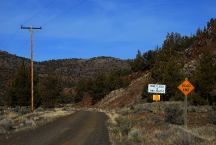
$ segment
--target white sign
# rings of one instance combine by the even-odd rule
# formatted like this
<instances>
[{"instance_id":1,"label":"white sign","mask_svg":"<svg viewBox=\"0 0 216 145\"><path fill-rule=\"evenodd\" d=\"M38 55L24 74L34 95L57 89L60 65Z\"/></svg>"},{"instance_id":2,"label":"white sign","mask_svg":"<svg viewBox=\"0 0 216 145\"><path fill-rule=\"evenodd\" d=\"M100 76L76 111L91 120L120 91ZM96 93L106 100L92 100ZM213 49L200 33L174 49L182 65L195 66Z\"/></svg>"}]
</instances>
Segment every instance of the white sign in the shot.
<instances>
[{"instance_id":1,"label":"white sign","mask_svg":"<svg viewBox=\"0 0 216 145\"><path fill-rule=\"evenodd\" d=\"M166 85L152 84L148 84L148 93L153 93L158 94L162 93L160 94L165 94L166 86Z\"/></svg>"}]
</instances>

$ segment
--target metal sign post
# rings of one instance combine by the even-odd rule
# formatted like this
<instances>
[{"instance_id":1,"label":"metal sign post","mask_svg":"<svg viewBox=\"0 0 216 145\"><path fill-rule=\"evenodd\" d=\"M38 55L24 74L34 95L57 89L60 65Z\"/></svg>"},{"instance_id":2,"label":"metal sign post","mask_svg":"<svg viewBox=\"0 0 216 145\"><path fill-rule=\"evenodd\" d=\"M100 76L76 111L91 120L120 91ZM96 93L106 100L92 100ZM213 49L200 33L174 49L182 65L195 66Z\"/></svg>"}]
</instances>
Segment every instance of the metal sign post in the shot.
<instances>
[{"instance_id":1,"label":"metal sign post","mask_svg":"<svg viewBox=\"0 0 216 145\"><path fill-rule=\"evenodd\" d=\"M186 78L184 82L178 86L178 88L181 92L182 90L182 92L185 96L184 101L184 123L186 130L187 128L187 99L189 94L194 90L194 86L189 82L187 78Z\"/></svg>"},{"instance_id":2,"label":"metal sign post","mask_svg":"<svg viewBox=\"0 0 216 145\"><path fill-rule=\"evenodd\" d=\"M184 101L184 109L185 107L184 112L184 125L187 130L187 109L188 111L187 106L187 96L185 96Z\"/></svg>"}]
</instances>

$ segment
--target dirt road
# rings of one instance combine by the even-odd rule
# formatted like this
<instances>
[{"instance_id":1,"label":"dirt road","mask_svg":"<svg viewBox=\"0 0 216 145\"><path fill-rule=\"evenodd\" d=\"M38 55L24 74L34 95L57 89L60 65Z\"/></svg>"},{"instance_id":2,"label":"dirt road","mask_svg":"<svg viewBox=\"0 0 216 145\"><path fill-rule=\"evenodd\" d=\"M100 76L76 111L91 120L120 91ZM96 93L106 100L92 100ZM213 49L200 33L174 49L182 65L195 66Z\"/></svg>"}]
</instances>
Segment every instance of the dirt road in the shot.
<instances>
[{"instance_id":1,"label":"dirt road","mask_svg":"<svg viewBox=\"0 0 216 145\"><path fill-rule=\"evenodd\" d=\"M106 121L106 117L104 113L91 112L87 112L81 111L69 116L61 118L55 121L45 125L32 130L21 131L11 135L7 138L5 136L1 136L0 139L0 145L110 145L109 140L107 129L105 123Z\"/></svg>"}]
</instances>

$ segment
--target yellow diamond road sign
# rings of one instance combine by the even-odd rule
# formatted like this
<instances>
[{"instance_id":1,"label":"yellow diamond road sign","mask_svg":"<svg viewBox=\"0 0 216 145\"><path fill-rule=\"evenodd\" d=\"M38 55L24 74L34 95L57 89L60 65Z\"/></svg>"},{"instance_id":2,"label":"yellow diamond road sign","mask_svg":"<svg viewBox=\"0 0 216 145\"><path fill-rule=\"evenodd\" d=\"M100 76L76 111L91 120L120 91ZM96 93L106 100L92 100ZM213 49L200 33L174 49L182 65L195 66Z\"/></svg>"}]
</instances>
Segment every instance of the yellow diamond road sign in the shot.
<instances>
[{"instance_id":1,"label":"yellow diamond road sign","mask_svg":"<svg viewBox=\"0 0 216 145\"><path fill-rule=\"evenodd\" d=\"M191 93L194 89L194 86L187 80L185 80L182 84L178 86L178 89L182 91L182 93L186 96Z\"/></svg>"}]
</instances>

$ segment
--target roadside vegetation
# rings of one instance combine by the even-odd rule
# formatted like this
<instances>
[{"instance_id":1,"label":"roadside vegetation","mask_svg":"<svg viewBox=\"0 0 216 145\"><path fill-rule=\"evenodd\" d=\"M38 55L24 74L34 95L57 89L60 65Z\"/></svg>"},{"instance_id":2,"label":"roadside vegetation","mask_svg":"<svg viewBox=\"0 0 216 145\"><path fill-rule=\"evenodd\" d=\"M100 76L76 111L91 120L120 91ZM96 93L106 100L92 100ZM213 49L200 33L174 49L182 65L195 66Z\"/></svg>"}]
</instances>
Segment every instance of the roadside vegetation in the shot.
<instances>
[{"instance_id":1,"label":"roadside vegetation","mask_svg":"<svg viewBox=\"0 0 216 145\"><path fill-rule=\"evenodd\" d=\"M38 108L33 112L28 111L30 110L29 107L13 107L15 108L0 107L0 136L3 135L8 135L11 133L27 129L32 129L45 124L54 120L60 117L61 117L72 114L77 111L78 108L75 108L71 105L66 105L63 107L58 107L49 109L45 109L41 107Z\"/></svg>"},{"instance_id":2,"label":"roadside vegetation","mask_svg":"<svg viewBox=\"0 0 216 145\"><path fill-rule=\"evenodd\" d=\"M150 103L138 104L130 107L126 107L116 110L110 111L110 113L107 113L109 117L108 126L109 131L110 135L110 140L112 141L112 145L159 145L163 144L170 145L214 145L216 142L216 129L215 125L208 118L208 113L212 112L212 107L208 106L196 107L198 106L189 106L188 130L185 129L182 122L183 118L181 110L183 109L183 104L179 102L161 102L159 103Z\"/></svg>"}]
</instances>

